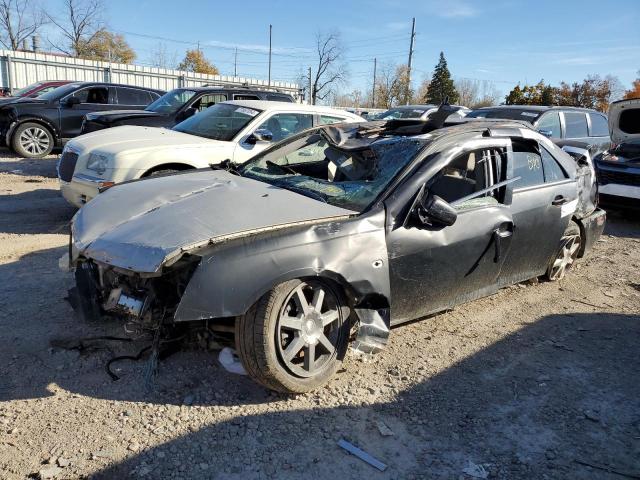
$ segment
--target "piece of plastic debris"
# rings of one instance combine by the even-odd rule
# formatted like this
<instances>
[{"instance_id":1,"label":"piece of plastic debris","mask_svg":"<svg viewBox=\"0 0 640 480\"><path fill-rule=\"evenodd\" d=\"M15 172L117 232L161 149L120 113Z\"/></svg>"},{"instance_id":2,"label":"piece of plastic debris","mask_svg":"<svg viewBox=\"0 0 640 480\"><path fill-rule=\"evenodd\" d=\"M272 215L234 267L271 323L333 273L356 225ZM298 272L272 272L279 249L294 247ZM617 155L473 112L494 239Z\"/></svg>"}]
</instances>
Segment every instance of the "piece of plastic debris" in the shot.
<instances>
[{"instance_id":1,"label":"piece of plastic debris","mask_svg":"<svg viewBox=\"0 0 640 480\"><path fill-rule=\"evenodd\" d=\"M466 467L462 469L462 472L474 478L484 479L488 479L488 473L482 465L476 464L469 460Z\"/></svg>"},{"instance_id":2,"label":"piece of plastic debris","mask_svg":"<svg viewBox=\"0 0 640 480\"><path fill-rule=\"evenodd\" d=\"M394 432L383 422L379 421L375 423L379 431L382 436L393 436Z\"/></svg>"},{"instance_id":3,"label":"piece of plastic debris","mask_svg":"<svg viewBox=\"0 0 640 480\"><path fill-rule=\"evenodd\" d=\"M344 449L351 454L359 458L372 466L377 469L381 471L385 471L387 469L387 465L378 460L369 454L343 439L341 439L338 443L339 446Z\"/></svg>"},{"instance_id":4,"label":"piece of plastic debris","mask_svg":"<svg viewBox=\"0 0 640 480\"><path fill-rule=\"evenodd\" d=\"M241 375L245 375L247 374L241 362L233 349L226 347L220 351L218 359L222 366L229 372Z\"/></svg>"},{"instance_id":5,"label":"piece of plastic debris","mask_svg":"<svg viewBox=\"0 0 640 480\"><path fill-rule=\"evenodd\" d=\"M64 255L60 257L58 261L58 265L59 269L65 272L69 272L70 270L69 255L70 254L66 253Z\"/></svg>"}]
</instances>

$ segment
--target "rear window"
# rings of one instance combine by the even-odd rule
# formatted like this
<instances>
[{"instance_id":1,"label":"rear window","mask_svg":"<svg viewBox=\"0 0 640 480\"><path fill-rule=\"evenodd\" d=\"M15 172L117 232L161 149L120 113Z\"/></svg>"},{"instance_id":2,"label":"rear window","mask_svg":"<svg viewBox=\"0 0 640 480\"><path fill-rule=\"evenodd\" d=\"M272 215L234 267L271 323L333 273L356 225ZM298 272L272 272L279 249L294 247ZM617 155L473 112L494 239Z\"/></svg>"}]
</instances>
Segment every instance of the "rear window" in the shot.
<instances>
[{"instance_id":1,"label":"rear window","mask_svg":"<svg viewBox=\"0 0 640 480\"><path fill-rule=\"evenodd\" d=\"M290 96L284 95L279 95L267 94L266 99L266 100L271 101L288 102L292 104L293 100Z\"/></svg>"},{"instance_id":2,"label":"rear window","mask_svg":"<svg viewBox=\"0 0 640 480\"><path fill-rule=\"evenodd\" d=\"M607 118L605 116L595 113L591 113L589 114L591 125L590 136L607 136L609 135Z\"/></svg>"},{"instance_id":3,"label":"rear window","mask_svg":"<svg viewBox=\"0 0 640 480\"><path fill-rule=\"evenodd\" d=\"M125 88L117 87L116 90L117 90L118 102L121 105L132 105L136 106L138 105L142 106L146 105L150 103L150 99L149 95L146 91L129 88Z\"/></svg>"},{"instance_id":4,"label":"rear window","mask_svg":"<svg viewBox=\"0 0 640 480\"><path fill-rule=\"evenodd\" d=\"M565 124L565 138L571 139L572 138L579 138L588 137L588 131L587 127L586 114L581 112L564 112Z\"/></svg>"},{"instance_id":5,"label":"rear window","mask_svg":"<svg viewBox=\"0 0 640 480\"><path fill-rule=\"evenodd\" d=\"M627 109L622 111L620 115L619 126L620 130L625 133L630 134L636 134L640 133L640 109L635 108L633 109Z\"/></svg>"}]
</instances>

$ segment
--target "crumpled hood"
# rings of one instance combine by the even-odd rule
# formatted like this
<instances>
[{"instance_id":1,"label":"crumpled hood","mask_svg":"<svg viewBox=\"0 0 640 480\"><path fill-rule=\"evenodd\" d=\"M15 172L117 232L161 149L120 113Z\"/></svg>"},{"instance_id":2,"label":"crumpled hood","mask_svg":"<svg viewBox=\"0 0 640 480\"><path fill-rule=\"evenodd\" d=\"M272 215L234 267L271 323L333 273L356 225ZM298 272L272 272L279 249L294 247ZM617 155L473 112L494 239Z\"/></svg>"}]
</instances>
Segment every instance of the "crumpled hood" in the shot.
<instances>
[{"instance_id":1,"label":"crumpled hood","mask_svg":"<svg viewBox=\"0 0 640 480\"><path fill-rule=\"evenodd\" d=\"M140 273L157 273L164 263L177 260L182 252L205 244L274 228L280 228L314 220L353 215L355 212L330 205L259 181L237 176L221 170L210 170L142 180L113 187L92 200L75 215L72 228L75 248L84 256L115 266Z\"/></svg>"},{"instance_id":2,"label":"crumpled hood","mask_svg":"<svg viewBox=\"0 0 640 480\"><path fill-rule=\"evenodd\" d=\"M222 142L163 128L139 126L119 126L90 133L77 137L70 142L70 148L78 147L82 150L96 150L113 155L124 152L159 150L168 147L214 147L228 144L228 142Z\"/></svg>"},{"instance_id":3,"label":"crumpled hood","mask_svg":"<svg viewBox=\"0 0 640 480\"><path fill-rule=\"evenodd\" d=\"M618 144L640 139L640 99L632 99L613 102L610 106L608 114L609 129L612 142Z\"/></svg>"}]
</instances>

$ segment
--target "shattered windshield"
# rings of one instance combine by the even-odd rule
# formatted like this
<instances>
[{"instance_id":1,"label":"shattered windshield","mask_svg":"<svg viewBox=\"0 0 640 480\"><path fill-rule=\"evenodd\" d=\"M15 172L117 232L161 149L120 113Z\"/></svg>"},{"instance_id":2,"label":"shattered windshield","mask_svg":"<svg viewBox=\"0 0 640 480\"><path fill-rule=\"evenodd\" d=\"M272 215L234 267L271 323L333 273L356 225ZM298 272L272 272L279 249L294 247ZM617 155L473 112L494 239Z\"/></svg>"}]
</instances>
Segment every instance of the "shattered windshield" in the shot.
<instances>
[{"instance_id":1,"label":"shattered windshield","mask_svg":"<svg viewBox=\"0 0 640 480\"><path fill-rule=\"evenodd\" d=\"M187 119L173 127L173 130L206 138L224 141L229 141L260 113L261 110L225 103L218 103Z\"/></svg>"},{"instance_id":2,"label":"shattered windshield","mask_svg":"<svg viewBox=\"0 0 640 480\"><path fill-rule=\"evenodd\" d=\"M405 166L409 164L428 143L425 139L404 137L382 138L374 140L359 148L345 148L332 143L327 135L320 130L295 140L277 149L255 158L241 167L242 175L296 192L336 206L356 211L363 211L384 189Z\"/></svg>"},{"instance_id":3,"label":"shattered windshield","mask_svg":"<svg viewBox=\"0 0 640 480\"><path fill-rule=\"evenodd\" d=\"M180 108L196 94L196 92L192 90L179 89L175 89L166 93L147 106L144 110L159 113L171 114L175 112Z\"/></svg>"}]
</instances>

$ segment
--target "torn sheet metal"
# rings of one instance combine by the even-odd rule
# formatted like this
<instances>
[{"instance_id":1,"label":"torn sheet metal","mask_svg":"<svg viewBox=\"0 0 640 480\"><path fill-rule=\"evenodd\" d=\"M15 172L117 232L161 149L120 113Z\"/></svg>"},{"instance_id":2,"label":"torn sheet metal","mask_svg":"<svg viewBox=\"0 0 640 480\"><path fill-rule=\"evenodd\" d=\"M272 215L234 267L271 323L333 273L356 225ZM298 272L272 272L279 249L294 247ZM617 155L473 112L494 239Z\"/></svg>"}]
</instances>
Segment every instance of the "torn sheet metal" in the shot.
<instances>
[{"instance_id":1,"label":"torn sheet metal","mask_svg":"<svg viewBox=\"0 0 640 480\"><path fill-rule=\"evenodd\" d=\"M377 310L371 309L355 308L355 312L358 318L359 326L355 341L352 343L351 348L356 351L363 353L378 353L386 347L390 330L390 309L384 309Z\"/></svg>"},{"instance_id":2,"label":"torn sheet metal","mask_svg":"<svg viewBox=\"0 0 640 480\"><path fill-rule=\"evenodd\" d=\"M377 469L381 471L385 471L387 469L387 465L377 459L371 455L345 440L341 439L338 443L339 446L351 454L355 456Z\"/></svg>"},{"instance_id":3,"label":"torn sheet metal","mask_svg":"<svg viewBox=\"0 0 640 480\"><path fill-rule=\"evenodd\" d=\"M182 250L240 234L313 220L352 215L356 212L326 204L284 189L219 170L197 172L130 183L124 188L112 188L92 200L90 208L83 208L74 216L73 233L75 245L83 255L104 263L140 273L153 273L158 271L164 262L180 254Z\"/></svg>"}]
</instances>

